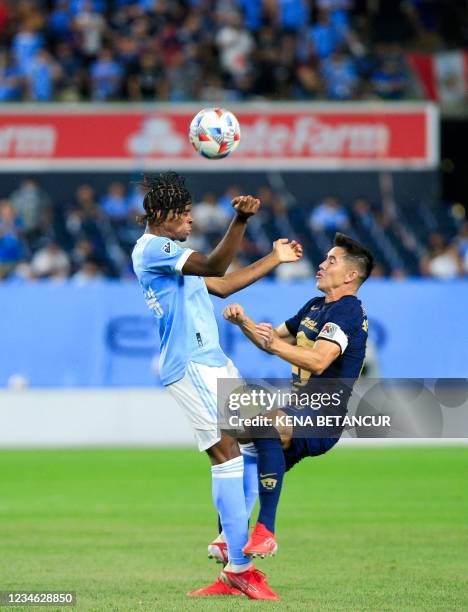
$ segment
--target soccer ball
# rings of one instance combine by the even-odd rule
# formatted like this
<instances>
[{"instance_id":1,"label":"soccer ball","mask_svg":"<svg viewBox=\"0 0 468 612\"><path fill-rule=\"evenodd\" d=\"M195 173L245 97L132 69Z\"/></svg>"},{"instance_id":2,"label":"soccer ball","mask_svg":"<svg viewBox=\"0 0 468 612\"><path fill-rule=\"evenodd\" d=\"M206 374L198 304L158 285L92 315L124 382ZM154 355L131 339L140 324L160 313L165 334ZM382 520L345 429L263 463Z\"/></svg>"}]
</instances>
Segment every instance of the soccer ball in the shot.
<instances>
[{"instance_id":1,"label":"soccer ball","mask_svg":"<svg viewBox=\"0 0 468 612\"><path fill-rule=\"evenodd\" d=\"M240 128L239 123L234 114L227 110L220 108L210 108L201 110L193 119L190 125L189 136L190 141L196 151L201 155L210 159L220 159L227 156L236 149L240 141Z\"/></svg>"}]
</instances>

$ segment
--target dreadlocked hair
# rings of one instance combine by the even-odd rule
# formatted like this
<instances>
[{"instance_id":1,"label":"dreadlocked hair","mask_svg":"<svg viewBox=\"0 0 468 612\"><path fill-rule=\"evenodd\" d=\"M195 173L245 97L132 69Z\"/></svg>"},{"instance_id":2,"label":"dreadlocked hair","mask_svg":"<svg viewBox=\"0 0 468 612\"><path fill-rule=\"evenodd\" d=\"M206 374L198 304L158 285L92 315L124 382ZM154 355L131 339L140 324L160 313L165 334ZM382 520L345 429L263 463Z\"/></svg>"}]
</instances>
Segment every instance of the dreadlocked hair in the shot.
<instances>
[{"instance_id":1,"label":"dreadlocked hair","mask_svg":"<svg viewBox=\"0 0 468 612\"><path fill-rule=\"evenodd\" d=\"M165 221L171 211L177 216L183 213L186 207L191 201L191 196L185 185L185 178L172 171L161 173L156 177L145 176L142 185L146 190L143 202L143 206L146 213L137 217L137 222L141 224L159 225Z\"/></svg>"}]
</instances>

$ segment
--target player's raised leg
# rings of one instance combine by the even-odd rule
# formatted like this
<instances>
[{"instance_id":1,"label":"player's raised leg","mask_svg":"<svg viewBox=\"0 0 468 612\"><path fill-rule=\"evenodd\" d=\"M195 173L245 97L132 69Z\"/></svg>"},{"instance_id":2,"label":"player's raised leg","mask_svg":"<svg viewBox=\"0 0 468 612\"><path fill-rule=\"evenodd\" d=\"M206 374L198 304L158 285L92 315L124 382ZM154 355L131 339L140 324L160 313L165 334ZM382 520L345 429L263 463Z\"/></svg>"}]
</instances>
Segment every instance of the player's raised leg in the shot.
<instances>
[{"instance_id":1,"label":"player's raised leg","mask_svg":"<svg viewBox=\"0 0 468 612\"><path fill-rule=\"evenodd\" d=\"M286 464L283 447L289 444L292 436L292 429L288 427L277 428L272 425L262 427L252 428L252 434L257 452L257 462L260 504L260 509L257 521L246 545L243 549L244 554L250 557L258 556L263 557L275 555L278 549L278 545L275 536L275 526L276 514L282 488L283 480L286 469ZM272 415L273 423L277 413ZM278 414L283 414L281 410Z\"/></svg>"},{"instance_id":2,"label":"player's raised leg","mask_svg":"<svg viewBox=\"0 0 468 612\"><path fill-rule=\"evenodd\" d=\"M271 419L274 426L259 428L254 432L256 436L255 443L258 450L259 462L260 502L260 510L257 522L243 551L249 557L259 556L263 557L275 554L278 548L275 533L275 520L285 473L305 457L314 457L326 453L336 445L342 433L343 428L339 425L333 425L329 427L318 427L313 425L297 426L279 424L275 417L291 417L299 419L309 419L311 423L316 415L325 416L323 412L314 410L310 406L298 408L293 406L287 406L282 409L272 413Z\"/></svg>"}]
</instances>

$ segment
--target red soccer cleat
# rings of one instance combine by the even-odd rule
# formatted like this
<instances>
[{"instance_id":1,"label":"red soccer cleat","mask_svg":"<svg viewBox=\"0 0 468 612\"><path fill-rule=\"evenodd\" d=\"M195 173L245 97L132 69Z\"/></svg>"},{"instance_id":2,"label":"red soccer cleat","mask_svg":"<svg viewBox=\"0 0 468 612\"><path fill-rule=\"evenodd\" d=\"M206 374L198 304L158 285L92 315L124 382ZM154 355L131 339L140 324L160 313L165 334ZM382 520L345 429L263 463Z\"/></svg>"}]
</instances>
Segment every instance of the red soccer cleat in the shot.
<instances>
[{"instance_id":1,"label":"red soccer cleat","mask_svg":"<svg viewBox=\"0 0 468 612\"><path fill-rule=\"evenodd\" d=\"M205 596L238 595L242 595L242 593L239 589L231 587L223 582L219 576L218 579L212 584L208 586L195 590L188 592L186 596L193 597Z\"/></svg>"},{"instance_id":2,"label":"red soccer cleat","mask_svg":"<svg viewBox=\"0 0 468 612\"><path fill-rule=\"evenodd\" d=\"M279 596L269 587L264 573L251 566L249 569L241 573L236 573L224 570L221 573L221 580L227 585L240 591L252 599L259 600L267 600L280 601Z\"/></svg>"},{"instance_id":3,"label":"red soccer cleat","mask_svg":"<svg viewBox=\"0 0 468 612\"><path fill-rule=\"evenodd\" d=\"M247 543L242 550L244 555L252 558L258 556L262 558L275 555L278 549L278 545L274 534L270 531L262 523L257 523L254 528Z\"/></svg>"},{"instance_id":4,"label":"red soccer cleat","mask_svg":"<svg viewBox=\"0 0 468 612\"><path fill-rule=\"evenodd\" d=\"M216 560L216 563L220 563L227 564L228 562L228 554L227 545L225 542L217 541L212 541L208 546L208 558Z\"/></svg>"}]
</instances>

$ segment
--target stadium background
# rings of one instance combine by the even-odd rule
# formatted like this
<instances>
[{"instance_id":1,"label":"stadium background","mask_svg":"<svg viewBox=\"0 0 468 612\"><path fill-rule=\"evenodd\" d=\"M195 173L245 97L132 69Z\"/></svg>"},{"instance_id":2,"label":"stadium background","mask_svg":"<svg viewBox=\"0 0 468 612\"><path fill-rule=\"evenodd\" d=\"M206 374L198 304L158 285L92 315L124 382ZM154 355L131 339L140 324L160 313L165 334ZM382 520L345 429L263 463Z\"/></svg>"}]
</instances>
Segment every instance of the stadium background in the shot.
<instances>
[{"instance_id":1,"label":"stadium background","mask_svg":"<svg viewBox=\"0 0 468 612\"><path fill-rule=\"evenodd\" d=\"M129 263L130 248L141 231L133 221L143 198L138 186L143 173L170 167L184 173L194 197L196 227L190 246L207 252L226 227L230 199L239 192L260 195L264 208L250 229L234 267L263 256L277 236L299 237L306 250L302 264L284 268L236 297L256 317L280 323L313 293L313 273L337 228L352 234L374 249L379 265L361 293L370 319L369 377L467 378L468 224L467 2L307 0L155 2L59 0L53 3L25 1L16 4L0 1L0 517L0 589L76 589L81 609L188 609L183 593L216 575L203 556L213 523L206 459L196 453L188 426L157 380L157 338ZM275 565L263 566L291 609L462 609L468 597L461 544L465 536L467 451L461 439L396 441L395 449L351 439L323 460L301 464L288 478L279 525L283 549ZM185 133L189 117L205 105L223 104L239 115L244 136L237 153L221 162L202 161L190 150ZM247 376L287 376L287 366L254 350L220 319L221 343ZM310 138L301 140L297 117L306 116ZM224 304L214 300L218 319Z\"/></svg>"}]
</instances>

